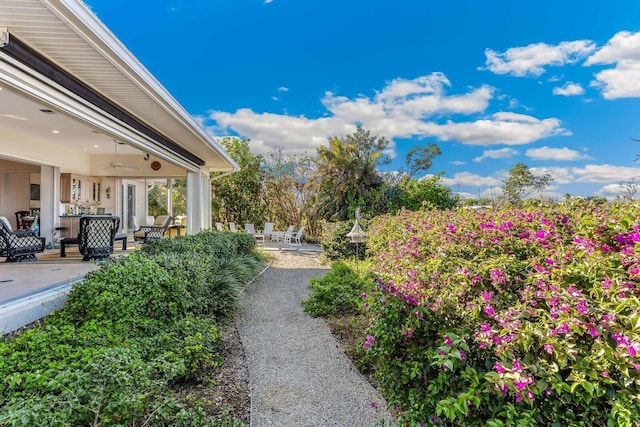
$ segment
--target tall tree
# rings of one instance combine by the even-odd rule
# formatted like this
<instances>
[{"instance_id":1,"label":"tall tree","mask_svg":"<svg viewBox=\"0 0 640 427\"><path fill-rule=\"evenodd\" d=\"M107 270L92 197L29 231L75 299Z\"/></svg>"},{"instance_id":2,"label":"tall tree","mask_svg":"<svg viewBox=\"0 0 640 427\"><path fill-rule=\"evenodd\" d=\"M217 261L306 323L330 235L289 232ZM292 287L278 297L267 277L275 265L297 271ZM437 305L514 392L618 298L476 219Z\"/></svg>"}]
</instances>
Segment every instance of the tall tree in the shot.
<instances>
[{"instance_id":1,"label":"tall tree","mask_svg":"<svg viewBox=\"0 0 640 427\"><path fill-rule=\"evenodd\" d=\"M433 163L433 159L442 153L440 149L436 144L430 143L425 146L416 146L409 151L406 156L407 174L409 178L413 178L418 172L425 172L430 169Z\"/></svg>"},{"instance_id":2,"label":"tall tree","mask_svg":"<svg viewBox=\"0 0 640 427\"><path fill-rule=\"evenodd\" d=\"M214 220L234 222L241 224L247 222L262 224L267 220L267 211L265 197L264 177L261 167L263 160L262 156L255 156L250 152L249 141L234 137L226 137L221 140L221 144L229 154L239 165L242 170L216 180L216 174L212 175L212 215Z\"/></svg>"},{"instance_id":3,"label":"tall tree","mask_svg":"<svg viewBox=\"0 0 640 427\"><path fill-rule=\"evenodd\" d=\"M366 211L375 211L378 207L372 206L382 184L382 176L376 167L389 161L383 153L389 142L385 137L372 136L370 132L358 127L354 133L342 138L334 137L329 139L329 145L318 147L317 156L313 161L315 166L315 175L310 179L309 184L312 191L312 198L309 203L310 214L329 220L344 220L348 218L350 210L354 210L357 203Z\"/></svg>"},{"instance_id":4,"label":"tall tree","mask_svg":"<svg viewBox=\"0 0 640 427\"><path fill-rule=\"evenodd\" d=\"M263 168L265 179L268 215L271 221L279 228L285 228L289 225L294 224L300 225L305 224L308 231L311 225L307 219L303 217L303 209L307 202L308 194L306 185L313 171L312 164L308 158L291 155L284 155L282 147L276 147L268 156Z\"/></svg>"},{"instance_id":5,"label":"tall tree","mask_svg":"<svg viewBox=\"0 0 640 427\"><path fill-rule=\"evenodd\" d=\"M552 176L550 172L546 170L541 176L536 176L530 171L528 166L523 163L517 163L513 168L509 170L509 174L507 179L502 181L504 185L503 186L502 202L509 204L518 205L526 198L536 192L542 191L549 185L552 180Z\"/></svg>"}]
</instances>

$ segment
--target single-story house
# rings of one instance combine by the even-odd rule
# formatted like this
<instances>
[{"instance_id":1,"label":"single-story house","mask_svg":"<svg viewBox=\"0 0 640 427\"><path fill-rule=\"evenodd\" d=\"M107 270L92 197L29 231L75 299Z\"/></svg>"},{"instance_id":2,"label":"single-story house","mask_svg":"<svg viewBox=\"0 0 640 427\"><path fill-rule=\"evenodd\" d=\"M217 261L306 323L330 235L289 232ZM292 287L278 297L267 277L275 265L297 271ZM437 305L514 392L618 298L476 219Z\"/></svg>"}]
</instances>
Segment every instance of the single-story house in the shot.
<instances>
[{"instance_id":1,"label":"single-story house","mask_svg":"<svg viewBox=\"0 0 640 427\"><path fill-rule=\"evenodd\" d=\"M231 173L239 169L237 164L93 13L81 0L5 0L0 3L0 216L5 216L15 225L15 211L26 210L39 212L40 234L51 241L62 217L79 213L110 213L121 216L123 231L132 231L133 216L147 218L147 190L152 183L165 182L170 186L173 179L186 179L186 212L168 212L174 216L186 214L188 234L211 228L211 172Z\"/></svg>"}]
</instances>

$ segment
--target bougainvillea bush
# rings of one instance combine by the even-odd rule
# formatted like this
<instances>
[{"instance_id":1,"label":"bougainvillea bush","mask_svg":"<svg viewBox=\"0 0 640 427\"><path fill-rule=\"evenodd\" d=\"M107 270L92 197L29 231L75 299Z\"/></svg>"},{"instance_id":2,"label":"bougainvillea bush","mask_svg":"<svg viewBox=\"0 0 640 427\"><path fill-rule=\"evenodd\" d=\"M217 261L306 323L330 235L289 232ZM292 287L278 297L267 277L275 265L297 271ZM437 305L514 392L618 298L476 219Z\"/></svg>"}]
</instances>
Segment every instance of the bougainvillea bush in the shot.
<instances>
[{"instance_id":1,"label":"bougainvillea bush","mask_svg":"<svg viewBox=\"0 0 640 427\"><path fill-rule=\"evenodd\" d=\"M372 324L363 343L387 401L396 407L400 421L410 425L489 426L637 426L640 415L640 207L637 203L595 205L575 200L556 206L528 210L403 212L399 215L378 218L368 230L371 254L376 258L379 279L366 298Z\"/></svg>"}]
</instances>

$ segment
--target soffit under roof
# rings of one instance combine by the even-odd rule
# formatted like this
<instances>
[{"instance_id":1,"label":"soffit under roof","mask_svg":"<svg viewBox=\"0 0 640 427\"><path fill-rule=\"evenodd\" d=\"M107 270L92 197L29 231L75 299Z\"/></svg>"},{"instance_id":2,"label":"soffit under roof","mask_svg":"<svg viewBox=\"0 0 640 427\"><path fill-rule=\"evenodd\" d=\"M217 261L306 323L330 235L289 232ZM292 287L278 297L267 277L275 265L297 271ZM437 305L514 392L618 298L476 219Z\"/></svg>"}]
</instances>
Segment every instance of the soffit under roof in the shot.
<instances>
[{"instance_id":1,"label":"soffit under roof","mask_svg":"<svg viewBox=\"0 0 640 427\"><path fill-rule=\"evenodd\" d=\"M74 0L1 0L0 5L0 25L8 28L9 32L104 97L122 108L138 120L205 161L205 167L211 170L231 170L235 164L230 158L205 132L199 125L106 27L81 2Z\"/></svg>"}]
</instances>

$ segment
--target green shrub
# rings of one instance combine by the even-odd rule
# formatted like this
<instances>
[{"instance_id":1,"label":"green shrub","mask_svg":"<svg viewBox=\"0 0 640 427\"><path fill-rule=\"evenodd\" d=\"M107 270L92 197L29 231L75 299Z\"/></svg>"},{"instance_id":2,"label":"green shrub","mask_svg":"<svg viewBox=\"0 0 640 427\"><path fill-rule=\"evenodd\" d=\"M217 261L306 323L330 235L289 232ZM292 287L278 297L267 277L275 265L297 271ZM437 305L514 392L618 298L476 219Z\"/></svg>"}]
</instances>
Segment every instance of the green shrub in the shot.
<instances>
[{"instance_id":1,"label":"green shrub","mask_svg":"<svg viewBox=\"0 0 640 427\"><path fill-rule=\"evenodd\" d=\"M255 245L253 236L215 236L211 232L202 235L163 240L156 244L148 244L138 253L105 262L72 290L63 309L47 318L42 328L27 330L17 337L0 339L0 426L63 425L110 425L191 426L238 425L237 421L225 416L209 418L200 406L179 401L170 387L183 381L206 381L220 362L220 327L237 312L241 290L260 267L260 257L250 252Z\"/></svg>"},{"instance_id":2,"label":"green shrub","mask_svg":"<svg viewBox=\"0 0 640 427\"><path fill-rule=\"evenodd\" d=\"M361 278L347 266L343 263L336 263L328 273L321 278L312 278L310 281L311 293L308 299L301 301L304 307L304 311L314 316L326 316L338 314L347 314L354 313L360 309L362 304L362 294L366 292L369 281Z\"/></svg>"},{"instance_id":3,"label":"green shrub","mask_svg":"<svg viewBox=\"0 0 640 427\"><path fill-rule=\"evenodd\" d=\"M558 206L533 208L526 210L405 212L400 216L379 218L369 229L378 274L378 291L369 295L371 326L362 341L388 403L398 405L401 423L455 426L634 426L640 418L640 227L640 204L636 202L604 205L573 201Z\"/></svg>"},{"instance_id":4,"label":"green shrub","mask_svg":"<svg viewBox=\"0 0 640 427\"><path fill-rule=\"evenodd\" d=\"M120 257L106 263L99 269L89 273L81 283L75 286L69 296L62 315L68 320L77 324L92 320L108 321L121 333L137 336L153 333L170 324L177 319L185 316L189 305L189 296L185 283L165 269L154 259L135 253L125 257Z\"/></svg>"},{"instance_id":5,"label":"green shrub","mask_svg":"<svg viewBox=\"0 0 640 427\"><path fill-rule=\"evenodd\" d=\"M353 244L346 235L350 232L354 224L354 221L341 221L339 222L325 223L323 226L323 234L321 242L321 246L323 251L322 256L330 261L336 261L346 259L355 259L357 255L360 260L366 259L367 253L367 243ZM365 232L368 221L361 218L358 222Z\"/></svg>"}]
</instances>

